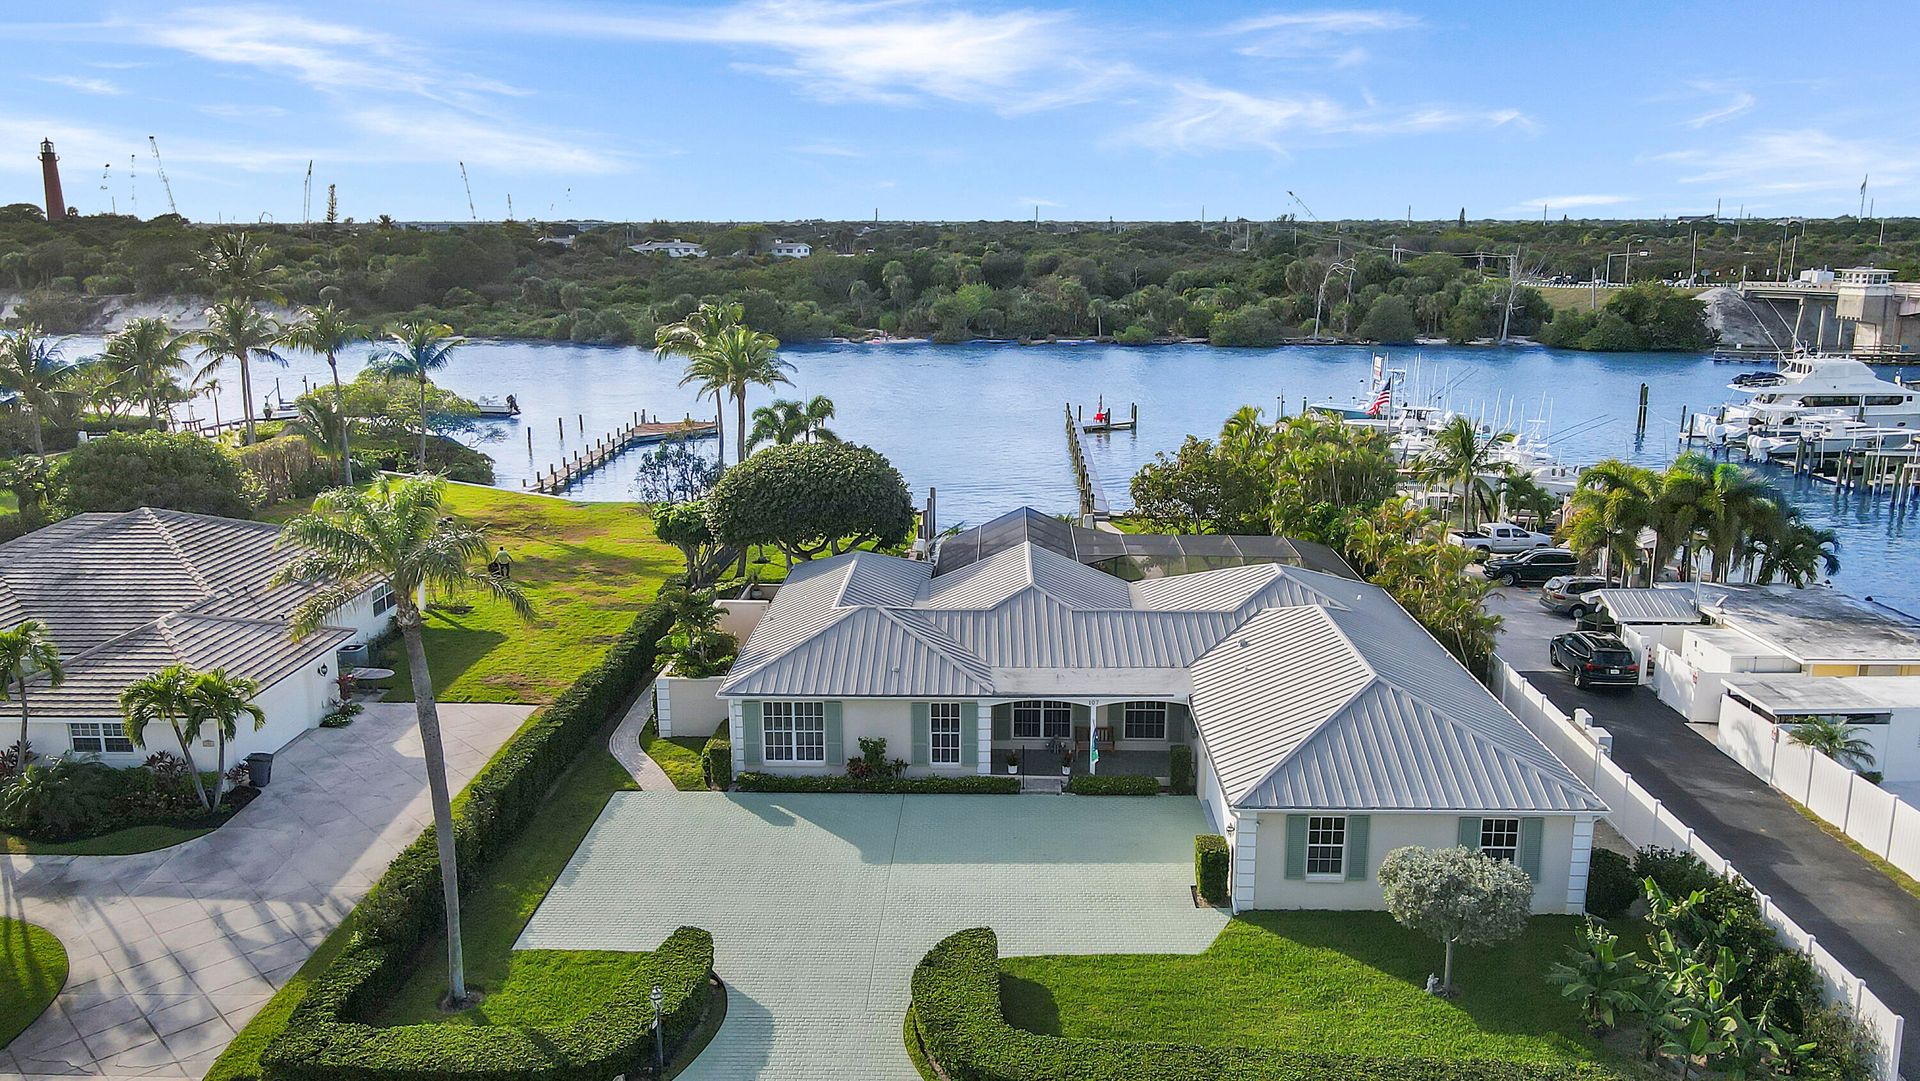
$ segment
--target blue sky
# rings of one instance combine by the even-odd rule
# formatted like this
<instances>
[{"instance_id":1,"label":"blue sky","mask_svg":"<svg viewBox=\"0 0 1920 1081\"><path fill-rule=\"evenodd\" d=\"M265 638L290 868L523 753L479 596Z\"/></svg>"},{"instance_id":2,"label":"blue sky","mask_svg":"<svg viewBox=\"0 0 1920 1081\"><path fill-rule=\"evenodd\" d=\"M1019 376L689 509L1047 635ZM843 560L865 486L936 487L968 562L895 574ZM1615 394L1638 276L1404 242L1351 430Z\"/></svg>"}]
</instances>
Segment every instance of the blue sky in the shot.
<instances>
[{"instance_id":1,"label":"blue sky","mask_svg":"<svg viewBox=\"0 0 1920 1081\"><path fill-rule=\"evenodd\" d=\"M1908 34L1895 5L1758 3L1754 5L1442 3L1363 7L1188 3L969 5L762 0L700 5L558 2L195 4L9 2L0 18L14 61L0 75L0 201L39 201L37 141L56 140L69 202L87 213L136 200L142 216L165 208L145 137L157 135L181 211L197 219L299 221L307 162L313 160L315 217L335 182L343 216L449 220L467 215L457 162L465 160L481 217L555 217L626 219L995 218L1164 219L1298 212L1291 189L1321 217L1489 217L1629 216L1745 210L1756 215L1854 213L1863 174L1882 213L1920 213L1920 118L1913 113Z\"/></svg>"}]
</instances>

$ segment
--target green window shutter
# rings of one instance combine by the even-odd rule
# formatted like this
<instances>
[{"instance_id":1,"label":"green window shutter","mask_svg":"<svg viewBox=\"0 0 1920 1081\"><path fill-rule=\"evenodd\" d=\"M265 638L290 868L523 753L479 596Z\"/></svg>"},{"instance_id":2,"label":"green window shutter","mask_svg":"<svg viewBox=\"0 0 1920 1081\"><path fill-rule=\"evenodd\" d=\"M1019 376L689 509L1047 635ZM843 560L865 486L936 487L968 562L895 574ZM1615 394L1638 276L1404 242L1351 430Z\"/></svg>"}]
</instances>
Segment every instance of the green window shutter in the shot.
<instances>
[{"instance_id":1,"label":"green window shutter","mask_svg":"<svg viewBox=\"0 0 1920 1081\"><path fill-rule=\"evenodd\" d=\"M1517 861L1520 867L1537 883L1540 877L1544 819L1540 817L1522 817L1520 821Z\"/></svg>"},{"instance_id":2,"label":"green window shutter","mask_svg":"<svg viewBox=\"0 0 1920 1081\"><path fill-rule=\"evenodd\" d=\"M747 768L756 769L762 766L762 702L750 700L742 704L743 724L744 761Z\"/></svg>"},{"instance_id":3,"label":"green window shutter","mask_svg":"<svg viewBox=\"0 0 1920 1081\"><path fill-rule=\"evenodd\" d=\"M843 738L842 703L838 701L830 701L823 704L824 728L825 764L830 768L837 769L843 767L846 761Z\"/></svg>"},{"instance_id":4,"label":"green window shutter","mask_svg":"<svg viewBox=\"0 0 1920 1081\"><path fill-rule=\"evenodd\" d=\"M1344 861L1345 865L1345 878L1349 881L1365 881L1368 877L1368 847L1370 824L1370 815L1348 815L1346 821Z\"/></svg>"},{"instance_id":5,"label":"green window shutter","mask_svg":"<svg viewBox=\"0 0 1920 1081\"><path fill-rule=\"evenodd\" d=\"M993 739L1003 741L1012 739L1012 703L998 703L991 707Z\"/></svg>"},{"instance_id":6,"label":"green window shutter","mask_svg":"<svg viewBox=\"0 0 1920 1081\"><path fill-rule=\"evenodd\" d=\"M911 765L919 767L929 766L930 761L930 704L926 702L912 702L911 707Z\"/></svg>"},{"instance_id":7,"label":"green window shutter","mask_svg":"<svg viewBox=\"0 0 1920 1081\"><path fill-rule=\"evenodd\" d=\"M1306 877L1306 853L1308 829L1308 815L1288 815L1286 821L1285 877L1289 879L1302 880Z\"/></svg>"},{"instance_id":8,"label":"green window shutter","mask_svg":"<svg viewBox=\"0 0 1920 1081\"><path fill-rule=\"evenodd\" d=\"M1482 820L1478 817L1461 817L1458 821L1457 845L1476 852L1480 851L1481 843Z\"/></svg>"},{"instance_id":9,"label":"green window shutter","mask_svg":"<svg viewBox=\"0 0 1920 1081\"><path fill-rule=\"evenodd\" d=\"M977 768L978 760L978 702L968 701L961 703L961 766L965 769L972 770Z\"/></svg>"},{"instance_id":10,"label":"green window shutter","mask_svg":"<svg viewBox=\"0 0 1920 1081\"><path fill-rule=\"evenodd\" d=\"M1170 743L1179 744L1186 743L1189 739L1188 725L1189 709L1185 703L1168 703L1167 716L1167 736Z\"/></svg>"}]
</instances>

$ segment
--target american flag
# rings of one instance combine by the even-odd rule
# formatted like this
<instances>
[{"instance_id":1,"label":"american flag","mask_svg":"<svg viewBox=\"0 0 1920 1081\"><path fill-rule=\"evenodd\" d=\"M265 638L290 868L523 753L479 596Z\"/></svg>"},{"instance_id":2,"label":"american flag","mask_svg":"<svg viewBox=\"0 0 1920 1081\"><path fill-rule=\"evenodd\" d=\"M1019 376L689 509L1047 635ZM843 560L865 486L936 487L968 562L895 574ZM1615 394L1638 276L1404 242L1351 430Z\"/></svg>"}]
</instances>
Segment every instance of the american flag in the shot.
<instances>
[{"instance_id":1,"label":"american flag","mask_svg":"<svg viewBox=\"0 0 1920 1081\"><path fill-rule=\"evenodd\" d=\"M1378 392L1366 410L1368 416L1377 416L1390 405L1391 398L1391 378L1382 384Z\"/></svg>"}]
</instances>

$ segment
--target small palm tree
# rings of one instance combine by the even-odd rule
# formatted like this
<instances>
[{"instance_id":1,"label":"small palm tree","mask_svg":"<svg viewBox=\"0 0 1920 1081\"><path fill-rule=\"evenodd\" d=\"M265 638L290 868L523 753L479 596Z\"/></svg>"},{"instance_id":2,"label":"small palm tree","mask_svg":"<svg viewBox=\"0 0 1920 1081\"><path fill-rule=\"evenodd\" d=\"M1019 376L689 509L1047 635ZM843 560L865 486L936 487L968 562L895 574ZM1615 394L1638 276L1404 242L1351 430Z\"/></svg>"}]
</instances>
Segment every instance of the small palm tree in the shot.
<instances>
[{"instance_id":1,"label":"small palm tree","mask_svg":"<svg viewBox=\"0 0 1920 1081\"><path fill-rule=\"evenodd\" d=\"M296 401L294 415L285 426L284 433L299 436L323 458L344 460L351 418L345 413L339 398L327 398L315 393L304 395ZM351 486L350 465L342 480L343 484Z\"/></svg>"},{"instance_id":2,"label":"small palm tree","mask_svg":"<svg viewBox=\"0 0 1920 1081\"><path fill-rule=\"evenodd\" d=\"M368 328L350 321L346 314L330 302L320 307L303 309L302 319L283 329L281 344L323 356L329 366L336 405L344 414L345 402L337 362L338 353L353 343L368 337ZM342 469L342 484L348 486L353 484L348 425L344 423L339 426L338 450Z\"/></svg>"},{"instance_id":3,"label":"small palm tree","mask_svg":"<svg viewBox=\"0 0 1920 1081\"><path fill-rule=\"evenodd\" d=\"M51 686L58 686L65 680L60 652L46 623L30 619L0 633L0 702L6 702L17 691L20 714L20 731L14 766L16 775L24 774L27 756L29 715L28 680L44 672Z\"/></svg>"},{"instance_id":4,"label":"small palm tree","mask_svg":"<svg viewBox=\"0 0 1920 1081\"><path fill-rule=\"evenodd\" d=\"M1421 460L1418 467L1427 480L1441 482L1457 494L1461 502L1462 529L1471 529L1476 508L1490 507L1494 501L1493 492L1485 477L1496 470L1498 449L1516 438L1510 431L1483 435L1467 417L1455 416L1435 435L1433 447Z\"/></svg>"},{"instance_id":5,"label":"small palm tree","mask_svg":"<svg viewBox=\"0 0 1920 1081\"><path fill-rule=\"evenodd\" d=\"M256 731L265 725L265 712L251 701L261 691L258 682L245 677L231 676L222 668L196 673L187 687L187 732L190 739L198 739L204 725L213 725L218 747L213 804L216 808L224 794L227 744L238 734L237 722L242 717L250 718Z\"/></svg>"},{"instance_id":6,"label":"small palm tree","mask_svg":"<svg viewBox=\"0 0 1920 1081\"><path fill-rule=\"evenodd\" d=\"M197 673L186 665L175 663L134 681L123 690L119 700L127 736L137 746L145 749L147 745L145 737L149 726L156 722L164 723L174 736L180 748L197 796L204 809L212 807L193 756L193 736L188 726L192 705L189 691Z\"/></svg>"},{"instance_id":7,"label":"small palm tree","mask_svg":"<svg viewBox=\"0 0 1920 1081\"><path fill-rule=\"evenodd\" d=\"M38 326L28 323L0 340L0 391L9 392L23 412L35 456L46 457L41 421L45 415L56 410L68 364L62 357L62 341L45 337Z\"/></svg>"},{"instance_id":8,"label":"small palm tree","mask_svg":"<svg viewBox=\"0 0 1920 1081\"><path fill-rule=\"evenodd\" d=\"M1792 741L1824 754L1839 764L1855 771L1871 770L1875 764L1874 744L1861 736L1859 726L1831 718L1815 716L1795 724L1788 730Z\"/></svg>"},{"instance_id":9,"label":"small palm tree","mask_svg":"<svg viewBox=\"0 0 1920 1081\"><path fill-rule=\"evenodd\" d=\"M229 360L237 362L241 377L245 440L249 445L256 440L251 378L251 362L257 358L284 365L286 361L272 348L279 341L280 331L277 323L243 299L226 299L206 310L208 324L205 329L187 334L187 341L200 347L201 355L207 360L196 377L203 384Z\"/></svg>"},{"instance_id":10,"label":"small palm tree","mask_svg":"<svg viewBox=\"0 0 1920 1081\"><path fill-rule=\"evenodd\" d=\"M123 329L108 338L101 357L143 401L149 414L164 430L170 428L171 417L168 406L182 394L176 375L188 365L184 353L189 341L185 336L174 333L161 318L143 318L130 321Z\"/></svg>"},{"instance_id":11,"label":"small palm tree","mask_svg":"<svg viewBox=\"0 0 1920 1081\"><path fill-rule=\"evenodd\" d=\"M839 437L824 425L836 414L833 402L824 395L817 395L805 402L778 399L769 405L756 408L753 414L753 427L748 440L748 448L755 448L764 444L782 445L799 441L839 442Z\"/></svg>"},{"instance_id":12,"label":"small palm tree","mask_svg":"<svg viewBox=\"0 0 1920 1081\"><path fill-rule=\"evenodd\" d=\"M382 349L373 356L370 367L390 378L411 378L417 381L419 392L418 473L426 474L428 415L427 391L431 373L445 368L450 361L452 351L464 342L446 325L432 322L400 323L390 332Z\"/></svg>"},{"instance_id":13,"label":"small palm tree","mask_svg":"<svg viewBox=\"0 0 1920 1081\"><path fill-rule=\"evenodd\" d=\"M284 295L269 281L274 265L270 251L263 242L254 242L245 231L229 231L213 235L209 248L198 256L199 269L212 281L218 297L250 304L258 300L282 300Z\"/></svg>"},{"instance_id":14,"label":"small palm tree","mask_svg":"<svg viewBox=\"0 0 1920 1081\"><path fill-rule=\"evenodd\" d=\"M481 590L506 602L522 620L534 618L528 599L510 579L488 575L475 568L487 558L488 544L479 532L447 515L444 500L445 482L437 477L397 478L381 476L365 491L341 487L320 494L311 512L288 523L280 543L305 549L275 580L320 584L292 615L295 634L308 634L364 592L370 579L386 584L395 600L395 615L407 656L434 817L445 911L451 1003L464 1003L467 998L460 939L459 882L445 758L425 646L420 598Z\"/></svg>"},{"instance_id":15,"label":"small palm tree","mask_svg":"<svg viewBox=\"0 0 1920 1081\"><path fill-rule=\"evenodd\" d=\"M1652 471L1610 458L1583 470L1564 526L1568 542L1583 555L1601 555L1605 576L1628 582L1639 560L1639 532L1655 522L1655 501L1659 478Z\"/></svg>"}]
</instances>

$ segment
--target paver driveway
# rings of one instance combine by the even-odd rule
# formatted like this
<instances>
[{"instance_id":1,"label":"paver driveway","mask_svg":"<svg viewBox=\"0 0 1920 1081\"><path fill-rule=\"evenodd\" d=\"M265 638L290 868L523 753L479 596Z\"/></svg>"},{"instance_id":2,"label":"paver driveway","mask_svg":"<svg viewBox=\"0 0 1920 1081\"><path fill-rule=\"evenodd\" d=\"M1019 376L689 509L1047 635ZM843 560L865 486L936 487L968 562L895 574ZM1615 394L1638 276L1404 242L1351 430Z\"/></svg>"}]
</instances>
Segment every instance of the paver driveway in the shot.
<instances>
[{"instance_id":1,"label":"paver driveway","mask_svg":"<svg viewBox=\"0 0 1920 1081\"><path fill-rule=\"evenodd\" d=\"M372 705L349 729L309 731L276 756L272 782L262 795L219 830L175 847L146 854L108 857L0 856L0 911L44 926L61 940L71 959L68 983L47 1011L0 1052L0 1077L48 1075L200 1077L229 1041L354 905L398 851L432 820L412 704ZM528 716L530 705L440 705L450 781L461 787Z\"/></svg>"},{"instance_id":2,"label":"paver driveway","mask_svg":"<svg viewBox=\"0 0 1920 1081\"><path fill-rule=\"evenodd\" d=\"M1224 914L1191 906L1193 836L1208 829L1197 801L1181 797L763 795L642 792L615 796L520 937L518 948L654 949L677 925L699 925L715 936L716 969L730 987L729 1012L723 1030L683 1077L689 1079L915 1079L900 1039L911 969L934 943L957 928L992 926L1007 954L1202 951L1226 924Z\"/></svg>"}]
</instances>

